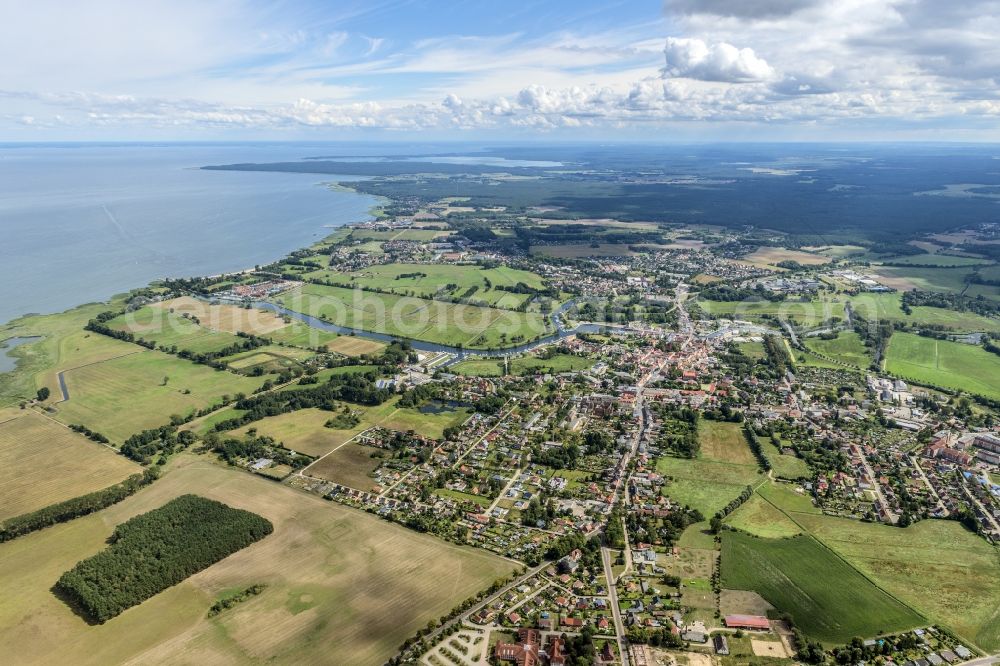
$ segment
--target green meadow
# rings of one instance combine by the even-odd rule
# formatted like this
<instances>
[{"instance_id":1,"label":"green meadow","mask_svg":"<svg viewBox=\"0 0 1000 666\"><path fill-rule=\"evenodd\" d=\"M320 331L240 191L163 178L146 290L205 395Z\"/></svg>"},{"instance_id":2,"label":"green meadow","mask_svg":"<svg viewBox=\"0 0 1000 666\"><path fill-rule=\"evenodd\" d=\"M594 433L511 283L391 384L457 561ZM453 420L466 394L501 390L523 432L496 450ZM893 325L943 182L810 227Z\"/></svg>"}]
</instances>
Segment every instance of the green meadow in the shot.
<instances>
[{"instance_id":1,"label":"green meadow","mask_svg":"<svg viewBox=\"0 0 1000 666\"><path fill-rule=\"evenodd\" d=\"M1000 400L1000 357L977 346L935 339L908 333L895 333L889 341L885 364L888 371L915 382L970 392Z\"/></svg>"},{"instance_id":2,"label":"green meadow","mask_svg":"<svg viewBox=\"0 0 1000 666\"><path fill-rule=\"evenodd\" d=\"M847 365L863 369L868 367L871 363L871 357L858 334L853 331L841 331L835 339L827 340L817 337L804 338L803 341L807 348L817 353Z\"/></svg>"},{"instance_id":3,"label":"green meadow","mask_svg":"<svg viewBox=\"0 0 1000 666\"><path fill-rule=\"evenodd\" d=\"M513 287L521 283L533 289L543 289L543 279L535 273L503 266L491 268L474 265L398 263L375 265L350 273L344 273L326 270L307 273L304 277L332 282L339 286L367 288L423 298L451 298L468 299L477 304L505 309L515 309L530 298L530 294L517 294L496 287Z\"/></svg>"},{"instance_id":4,"label":"green meadow","mask_svg":"<svg viewBox=\"0 0 1000 666\"><path fill-rule=\"evenodd\" d=\"M524 313L485 307L462 305L424 299L335 287L308 284L280 297L276 300L289 309L311 315L338 325L442 344L479 349L499 348L533 340L551 330L551 326L543 315L528 312Z\"/></svg>"}]
</instances>

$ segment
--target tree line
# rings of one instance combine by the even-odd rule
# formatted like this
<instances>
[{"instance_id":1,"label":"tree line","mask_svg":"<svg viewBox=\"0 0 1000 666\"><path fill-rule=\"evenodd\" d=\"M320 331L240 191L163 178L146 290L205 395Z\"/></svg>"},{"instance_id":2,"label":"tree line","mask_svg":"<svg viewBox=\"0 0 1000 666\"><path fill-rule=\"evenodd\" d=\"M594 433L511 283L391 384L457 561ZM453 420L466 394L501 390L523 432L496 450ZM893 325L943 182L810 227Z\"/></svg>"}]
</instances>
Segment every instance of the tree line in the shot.
<instances>
[{"instance_id":1,"label":"tree line","mask_svg":"<svg viewBox=\"0 0 1000 666\"><path fill-rule=\"evenodd\" d=\"M44 528L98 511L121 501L133 494L143 487L152 483L158 476L157 469L148 469L140 474L134 474L119 483L104 489L44 507L35 511L10 518L0 526L0 542L4 542Z\"/></svg>"},{"instance_id":2,"label":"tree line","mask_svg":"<svg viewBox=\"0 0 1000 666\"><path fill-rule=\"evenodd\" d=\"M246 411L243 415L220 422L215 425L215 431L225 431L235 429L270 416L275 416L308 408L316 408L332 411L336 408L338 400L371 406L382 404L393 395L392 390L385 388L377 388L372 378L366 374L354 374L352 375L332 375L326 383L304 389L267 393L245 398L235 403L235 409Z\"/></svg>"},{"instance_id":3,"label":"tree line","mask_svg":"<svg viewBox=\"0 0 1000 666\"><path fill-rule=\"evenodd\" d=\"M56 584L57 590L95 622L102 623L273 532L273 525L261 516L194 495L183 495L150 512L134 517L116 527L111 538L111 545L96 555L82 561L61 576Z\"/></svg>"}]
</instances>

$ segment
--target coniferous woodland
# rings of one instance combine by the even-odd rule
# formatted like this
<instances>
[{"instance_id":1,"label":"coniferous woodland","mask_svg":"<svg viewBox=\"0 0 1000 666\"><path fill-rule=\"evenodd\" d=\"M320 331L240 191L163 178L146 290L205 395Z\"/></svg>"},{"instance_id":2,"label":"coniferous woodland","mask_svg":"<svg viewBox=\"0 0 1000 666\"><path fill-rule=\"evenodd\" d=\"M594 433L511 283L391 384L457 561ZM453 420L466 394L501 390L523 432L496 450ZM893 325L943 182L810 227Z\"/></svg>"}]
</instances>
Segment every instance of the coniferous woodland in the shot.
<instances>
[{"instance_id":1,"label":"coniferous woodland","mask_svg":"<svg viewBox=\"0 0 1000 666\"><path fill-rule=\"evenodd\" d=\"M95 622L102 623L273 532L273 525L261 516L194 495L183 495L150 512L134 517L116 527L111 538L111 545L100 553L82 561L61 576L55 587L72 603L76 605Z\"/></svg>"}]
</instances>

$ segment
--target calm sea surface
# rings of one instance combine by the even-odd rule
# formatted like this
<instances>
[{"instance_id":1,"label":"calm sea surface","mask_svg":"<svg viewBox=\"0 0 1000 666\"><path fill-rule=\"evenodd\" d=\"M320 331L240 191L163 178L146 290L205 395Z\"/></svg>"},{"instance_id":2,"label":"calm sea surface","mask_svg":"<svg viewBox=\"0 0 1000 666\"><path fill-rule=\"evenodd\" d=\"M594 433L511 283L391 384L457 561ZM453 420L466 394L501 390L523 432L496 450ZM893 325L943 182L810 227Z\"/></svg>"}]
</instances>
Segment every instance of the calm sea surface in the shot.
<instances>
[{"instance_id":1,"label":"calm sea surface","mask_svg":"<svg viewBox=\"0 0 1000 666\"><path fill-rule=\"evenodd\" d=\"M194 168L210 164L295 160L330 148L305 144L133 145L111 146L83 145L0 146L0 323L30 312L49 313L105 298L160 278L215 274L268 262L331 233L331 227L368 219L367 211L377 202L373 197L328 189L332 177L304 174L204 171Z\"/></svg>"}]
</instances>

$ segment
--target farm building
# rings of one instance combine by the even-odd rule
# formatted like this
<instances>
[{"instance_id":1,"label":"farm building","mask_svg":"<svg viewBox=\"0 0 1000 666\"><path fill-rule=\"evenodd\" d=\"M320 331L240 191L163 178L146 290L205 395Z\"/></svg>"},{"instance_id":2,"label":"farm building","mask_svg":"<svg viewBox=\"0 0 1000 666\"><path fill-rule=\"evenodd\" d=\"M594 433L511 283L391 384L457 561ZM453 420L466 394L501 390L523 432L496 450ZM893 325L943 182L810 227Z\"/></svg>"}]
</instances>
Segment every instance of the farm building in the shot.
<instances>
[{"instance_id":1,"label":"farm building","mask_svg":"<svg viewBox=\"0 0 1000 666\"><path fill-rule=\"evenodd\" d=\"M734 614L735 615L727 615L724 620L726 628L767 631L771 629L768 619L762 616Z\"/></svg>"}]
</instances>

